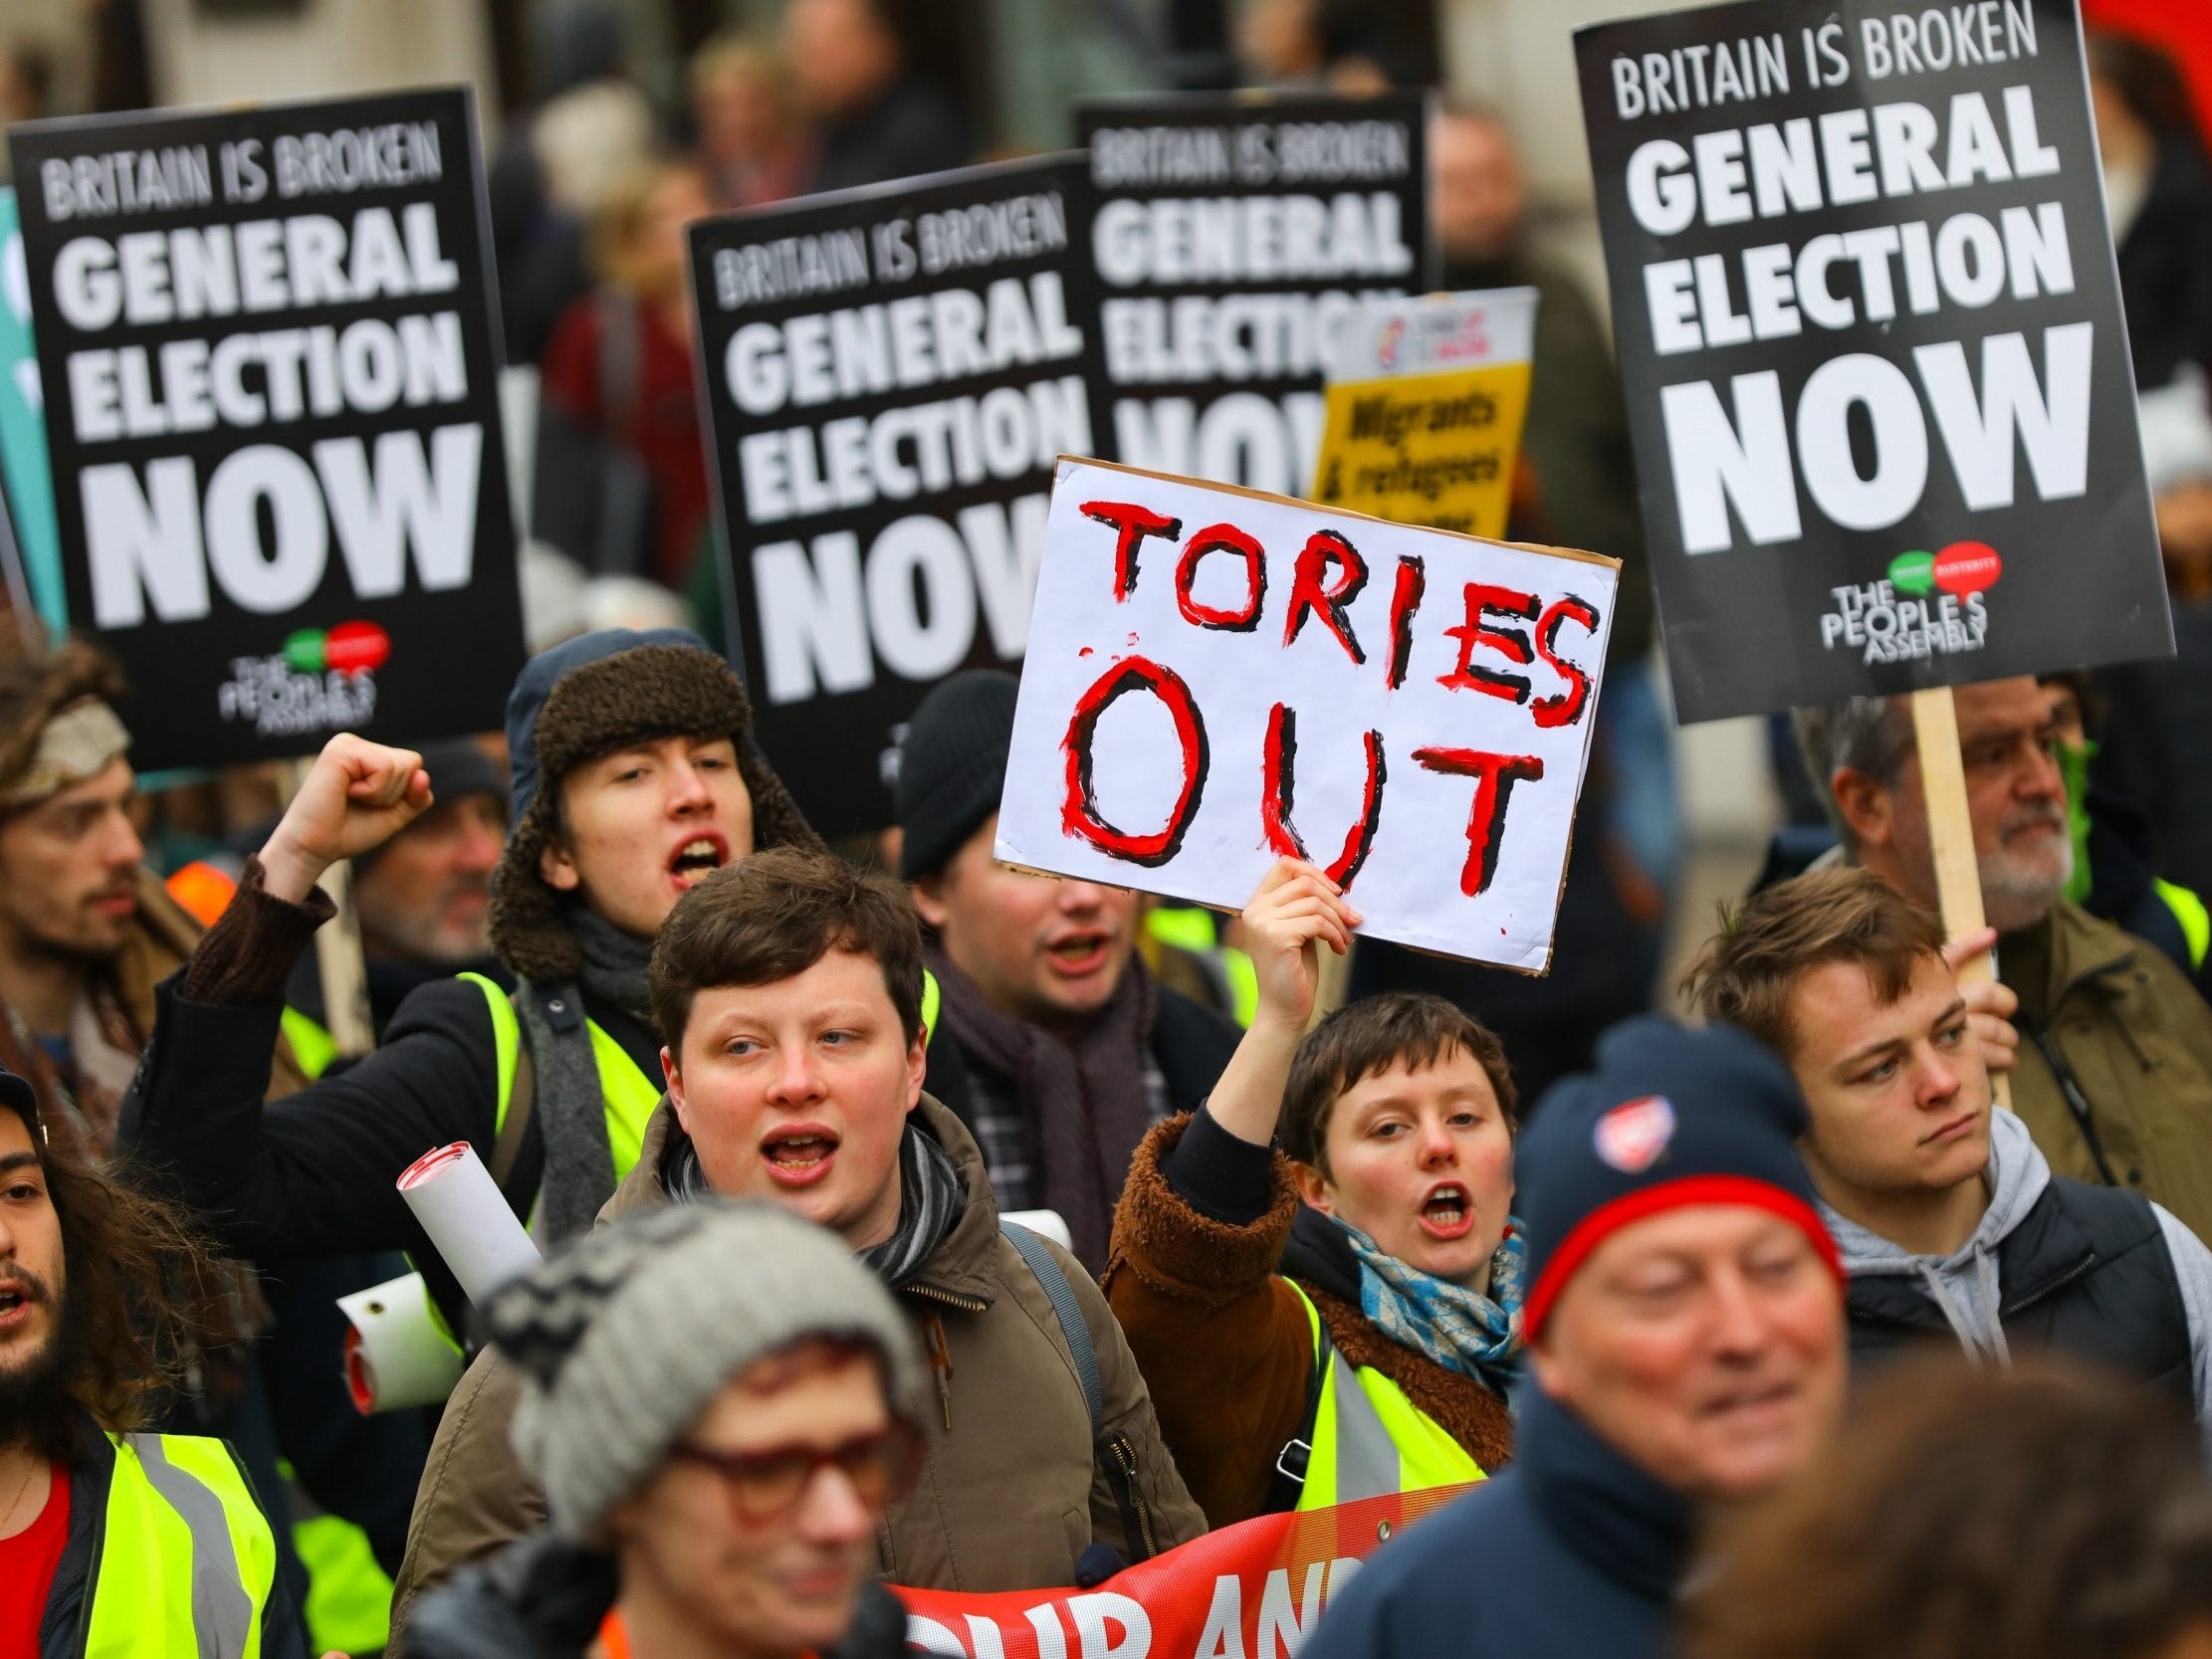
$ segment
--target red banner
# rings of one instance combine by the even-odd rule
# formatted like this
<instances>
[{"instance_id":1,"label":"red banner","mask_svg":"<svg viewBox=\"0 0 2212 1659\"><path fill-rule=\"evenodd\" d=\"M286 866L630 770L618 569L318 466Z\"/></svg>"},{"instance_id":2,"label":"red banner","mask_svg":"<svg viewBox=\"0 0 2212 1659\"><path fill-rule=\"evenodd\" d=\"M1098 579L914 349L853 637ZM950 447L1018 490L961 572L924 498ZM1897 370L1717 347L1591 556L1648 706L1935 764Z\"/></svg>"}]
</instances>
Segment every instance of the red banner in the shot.
<instances>
[{"instance_id":1,"label":"red banner","mask_svg":"<svg viewBox=\"0 0 2212 1659\"><path fill-rule=\"evenodd\" d=\"M1124 1570L1094 1590L1063 1588L970 1594L898 1587L909 1612L909 1641L946 1659L1285 1659L1295 1653L1325 1606L1380 1544L1469 1487L1449 1486L1303 1513L1264 1516L1213 1533Z\"/></svg>"}]
</instances>

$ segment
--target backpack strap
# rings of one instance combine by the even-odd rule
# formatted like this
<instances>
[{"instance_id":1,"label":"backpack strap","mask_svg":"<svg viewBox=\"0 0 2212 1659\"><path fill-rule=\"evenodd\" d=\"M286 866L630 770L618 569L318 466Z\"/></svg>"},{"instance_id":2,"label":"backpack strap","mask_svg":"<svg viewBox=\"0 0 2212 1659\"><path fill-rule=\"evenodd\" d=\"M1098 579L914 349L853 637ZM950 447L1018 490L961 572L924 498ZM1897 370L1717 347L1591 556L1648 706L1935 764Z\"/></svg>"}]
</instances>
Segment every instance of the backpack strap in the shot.
<instances>
[{"instance_id":1,"label":"backpack strap","mask_svg":"<svg viewBox=\"0 0 2212 1659\"><path fill-rule=\"evenodd\" d=\"M1011 1221L1000 1220L1001 1233L1023 1259L1047 1297L1068 1348L1083 1394L1094 1442L1103 1430L1103 1398L1093 1338L1065 1274L1041 1236Z\"/></svg>"},{"instance_id":2,"label":"backpack strap","mask_svg":"<svg viewBox=\"0 0 2212 1659\"><path fill-rule=\"evenodd\" d=\"M1028 1267L1051 1305L1083 1392L1092 1434L1094 1466L1105 1471L1121 1518L1124 1540L1136 1560L1150 1559L1161 1549L1140 1484L1137 1452L1125 1433L1106 1425L1095 1339L1063 1268L1042 1237L1017 1224L1001 1219L1000 1231Z\"/></svg>"}]
</instances>

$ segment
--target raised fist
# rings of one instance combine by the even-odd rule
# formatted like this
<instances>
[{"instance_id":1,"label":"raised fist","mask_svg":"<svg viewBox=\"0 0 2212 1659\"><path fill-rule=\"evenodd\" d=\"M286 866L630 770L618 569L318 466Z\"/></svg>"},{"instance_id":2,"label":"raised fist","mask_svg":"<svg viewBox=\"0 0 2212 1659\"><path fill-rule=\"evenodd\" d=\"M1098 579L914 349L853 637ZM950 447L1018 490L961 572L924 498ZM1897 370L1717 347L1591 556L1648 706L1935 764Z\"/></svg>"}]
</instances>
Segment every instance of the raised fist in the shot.
<instances>
[{"instance_id":1,"label":"raised fist","mask_svg":"<svg viewBox=\"0 0 2212 1659\"><path fill-rule=\"evenodd\" d=\"M267 891L276 897L299 903L328 866L374 849L402 829L431 804L429 781L417 752L374 743L351 733L339 733L328 742L261 853Z\"/></svg>"}]
</instances>

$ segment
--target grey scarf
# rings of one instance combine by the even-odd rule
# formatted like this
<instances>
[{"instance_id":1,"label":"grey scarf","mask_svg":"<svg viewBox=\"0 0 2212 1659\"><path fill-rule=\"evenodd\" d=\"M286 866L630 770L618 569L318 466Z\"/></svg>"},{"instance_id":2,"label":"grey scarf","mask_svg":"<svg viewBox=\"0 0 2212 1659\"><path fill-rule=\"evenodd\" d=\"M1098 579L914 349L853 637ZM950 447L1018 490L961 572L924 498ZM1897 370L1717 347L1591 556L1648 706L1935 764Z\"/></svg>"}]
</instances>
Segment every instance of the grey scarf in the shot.
<instances>
[{"instance_id":1,"label":"grey scarf","mask_svg":"<svg viewBox=\"0 0 2212 1659\"><path fill-rule=\"evenodd\" d=\"M546 986L525 980L516 999L533 1068L535 1112L541 1123L546 1152L536 1227L548 1246L587 1231L617 1184L605 1121L605 1105L586 1021L586 1000L621 1009L641 1019L648 1018L647 972L652 942L636 939L579 904L564 918L584 956L577 979Z\"/></svg>"},{"instance_id":2,"label":"grey scarf","mask_svg":"<svg viewBox=\"0 0 2212 1659\"><path fill-rule=\"evenodd\" d=\"M900 1144L901 1207L896 1229L888 1240L858 1253L861 1261L887 1285L895 1289L908 1283L944 1240L965 1210L968 1195L959 1173L940 1144L909 1118ZM663 1182L674 1202L691 1202L711 1192L693 1142L686 1136L670 1149Z\"/></svg>"}]
</instances>

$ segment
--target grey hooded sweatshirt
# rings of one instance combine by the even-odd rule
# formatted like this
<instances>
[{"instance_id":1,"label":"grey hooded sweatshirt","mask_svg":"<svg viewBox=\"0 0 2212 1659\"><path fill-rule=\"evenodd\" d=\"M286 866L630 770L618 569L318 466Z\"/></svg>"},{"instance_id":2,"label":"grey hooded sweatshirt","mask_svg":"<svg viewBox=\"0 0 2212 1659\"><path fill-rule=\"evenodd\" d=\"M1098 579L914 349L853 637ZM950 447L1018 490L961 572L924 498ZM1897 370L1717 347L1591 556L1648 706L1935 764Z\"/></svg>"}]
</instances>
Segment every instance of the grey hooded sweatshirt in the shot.
<instances>
[{"instance_id":1,"label":"grey hooded sweatshirt","mask_svg":"<svg viewBox=\"0 0 2212 1659\"><path fill-rule=\"evenodd\" d=\"M2000 1321L1999 1245L2019 1226L2053 1179L2048 1163L2019 1116L2002 1110L1992 1112L1990 1158L1985 1176L1992 1198L1967 1245L1947 1257L1913 1255L1840 1214L1824 1201L1819 1206L1850 1276L1893 1276L1918 1278L1969 1354L2008 1366L2012 1358ZM2212 1439L2212 1250L2162 1206L2151 1205L2171 1258L2187 1320L2197 1421Z\"/></svg>"}]
</instances>

